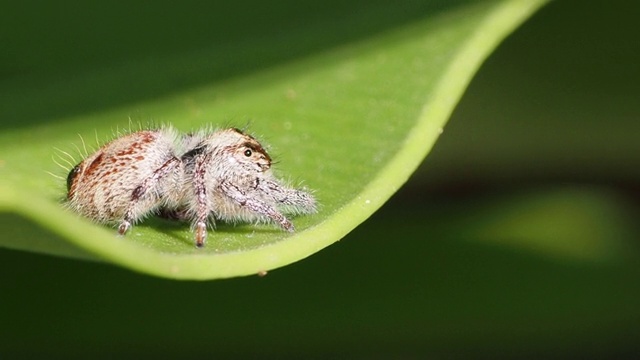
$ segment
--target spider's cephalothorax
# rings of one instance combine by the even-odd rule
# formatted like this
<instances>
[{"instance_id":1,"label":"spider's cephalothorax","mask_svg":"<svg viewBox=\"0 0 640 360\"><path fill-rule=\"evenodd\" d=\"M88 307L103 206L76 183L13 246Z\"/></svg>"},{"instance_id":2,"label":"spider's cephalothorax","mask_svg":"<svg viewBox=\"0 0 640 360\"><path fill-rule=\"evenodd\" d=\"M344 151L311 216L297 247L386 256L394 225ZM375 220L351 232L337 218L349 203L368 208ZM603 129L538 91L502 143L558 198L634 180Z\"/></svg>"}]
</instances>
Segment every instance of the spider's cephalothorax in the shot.
<instances>
[{"instance_id":1,"label":"spider's cephalothorax","mask_svg":"<svg viewBox=\"0 0 640 360\"><path fill-rule=\"evenodd\" d=\"M312 213L316 211L315 201L311 193L286 186L271 173L271 159L260 143L253 137L235 128L213 131L204 131L180 136L171 128L135 132L116 139L105 145L72 169L67 178L69 207L81 214L100 223L117 223L119 234L125 234L132 224L146 215L156 212L192 222L196 232L196 246L203 246L206 240L208 219L254 222L267 221L275 222L285 230L293 232L294 226L282 213Z\"/></svg>"}]
</instances>

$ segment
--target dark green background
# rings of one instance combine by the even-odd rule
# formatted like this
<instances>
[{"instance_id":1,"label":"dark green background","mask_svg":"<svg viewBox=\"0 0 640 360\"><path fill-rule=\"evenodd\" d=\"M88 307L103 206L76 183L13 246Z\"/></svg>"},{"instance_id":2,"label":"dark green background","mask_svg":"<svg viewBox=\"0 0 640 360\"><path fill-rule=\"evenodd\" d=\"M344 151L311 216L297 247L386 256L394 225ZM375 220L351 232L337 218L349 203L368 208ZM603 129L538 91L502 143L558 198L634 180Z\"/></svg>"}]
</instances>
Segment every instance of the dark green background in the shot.
<instances>
[{"instance_id":1,"label":"dark green background","mask_svg":"<svg viewBox=\"0 0 640 360\"><path fill-rule=\"evenodd\" d=\"M640 43L636 24L640 9L630 2L558 1L550 4L506 41L481 70L430 156L414 178L379 212L343 240L307 259L264 276L209 282L177 282L147 277L114 267L4 250L0 250L0 355L42 354L107 356L121 354L193 357L200 355L280 357L347 355L354 357L502 356L531 357L541 355L602 357L613 354L628 355L640 349L640 272L638 242L639 113ZM325 26L327 18L333 19L326 36L282 51L278 58L264 59L264 67L380 32L423 15L421 2L403 2L393 13L375 12L384 2L279 2L277 6L253 2L236 2L222 12L214 5L187 3L169 14L157 2L158 13L138 4L115 9L109 5L39 5L24 3L24 8L3 12L0 44L0 73L3 85L56 81L91 68L125 63L128 59L167 55L167 51L192 51L211 41L233 47L233 41L256 41L259 55L259 39L246 39L260 28L266 37L293 33L301 26ZM619 214L610 236L624 236L631 245L624 257L615 257L601 262L572 260L485 241L471 230L489 218L498 218L522 197L576 192L611 200ZM198 73L190 77L160 81L155 87L133 82L127 90L115 92L106 86L103 97L79 99L80 105L54 101L36 109L16 103L11 109L0 109L4 127L34 125L43 115L81 112L162 95L177 87L220 80ZM225 72L230 77L252 70L241 62ZM347 14L358 14L362 24L351 33ZM610 206L594 209L594 214L608 217ZM20 97L20 88L1 95Z\"/></svg>"}]
</instances>

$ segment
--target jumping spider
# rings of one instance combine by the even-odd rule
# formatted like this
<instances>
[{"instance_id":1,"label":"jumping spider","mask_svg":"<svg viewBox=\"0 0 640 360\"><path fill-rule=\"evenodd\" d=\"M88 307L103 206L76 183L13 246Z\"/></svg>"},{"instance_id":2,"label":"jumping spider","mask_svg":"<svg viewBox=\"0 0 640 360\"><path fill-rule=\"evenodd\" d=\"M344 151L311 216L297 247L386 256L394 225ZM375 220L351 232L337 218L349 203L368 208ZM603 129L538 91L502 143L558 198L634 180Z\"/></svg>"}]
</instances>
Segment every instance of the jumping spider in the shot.
<instances>
[{"instance_id":1,"label":"jumping spider","mask_svg":"<svg viewBox=\"0 0 640 360\"><path fill-rule=\"evenodd\" d=\"M67 179L67 198L69 207L84 216L100 223L117 224L119 234L124 235L135 222L154 212L169 217L191 221L195 230L195 242L198 247L204 246L207 236L207 221L217 219L228 221L263 222L274 222L286 231L293 232L295 227L282 213L306 214L316 212L316 200L309 192L287 187L271 173L271 158L255 138L236 128L179 135L173 128L166 127L161 129L137 131L118 138L108 143L74 167L69 173Z\"/></svg>"}]
</instances>

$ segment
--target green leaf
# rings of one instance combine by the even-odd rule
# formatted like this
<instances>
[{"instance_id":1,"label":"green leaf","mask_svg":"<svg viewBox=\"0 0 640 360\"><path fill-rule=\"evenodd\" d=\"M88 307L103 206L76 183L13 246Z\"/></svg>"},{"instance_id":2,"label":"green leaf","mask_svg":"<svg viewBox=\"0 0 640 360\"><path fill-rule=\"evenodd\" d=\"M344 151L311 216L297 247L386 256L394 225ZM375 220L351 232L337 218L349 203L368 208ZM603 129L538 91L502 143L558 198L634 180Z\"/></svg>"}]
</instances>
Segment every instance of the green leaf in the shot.
<instances>
[{"instance_id":1,"label":"green leaf","mask_svg":"<svg viewBox=\"0 0 640 360\"><path fill-rule=\"evenodd\" d=\"M114 263L140 272L177 279L212 279L259 273L298 261L337 241L372 214L401 187L430 150L474 73L499 42L543 4L543 0L497 1L387 4L375 2L361 10L335 8L335 12L298 9L304 16L293 19L283 6L267 23L282 24L281 33L242 21L247 26L230 31L229 37L213 36L210 42L189 37L195 34L173 23L177 36L189 44L173 41L164 49L153 31L135 35L119 49L117 23L104 25L110 41L98 42L79 33L76 38L84 42L87 63L53 54L48 62L32 55L33 49L24 50L26 71L5 60L6 75L0 90L4 120L0 137L0 225L4 231L0 245L10 248ZM298 231L292 235L268 226L218 224L205 249L195 249L190 226L151 218L137 225L124 237L115 236L115 230L93 224L64 209L65 174L88 148L89 153L110 137L114 129L131 127L130 123L168 123L185 132L204 126L244 126L269 145L270 154L278 161L276 172L313 190L321 205L319 214L292 219ZM220 9L215 15L231 26L238 8ZM76 43L61 40L59 44L71 52ZM59 169L51 158L57 156L66 169ZM192 18L175 16L187 26ZM65 166L65 152L75 158Z\"/></svg>"}]
</instances>

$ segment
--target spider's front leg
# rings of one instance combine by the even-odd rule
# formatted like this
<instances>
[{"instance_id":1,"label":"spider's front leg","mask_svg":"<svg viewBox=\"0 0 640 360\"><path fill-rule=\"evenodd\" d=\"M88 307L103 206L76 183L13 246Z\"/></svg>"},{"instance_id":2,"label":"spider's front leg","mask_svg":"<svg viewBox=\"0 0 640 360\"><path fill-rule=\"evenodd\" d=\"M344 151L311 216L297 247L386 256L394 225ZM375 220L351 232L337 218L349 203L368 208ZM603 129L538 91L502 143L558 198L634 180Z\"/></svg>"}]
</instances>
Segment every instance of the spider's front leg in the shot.
<instances>
[{"instance_id":1,"label":"spider's front leg","mask_svg":"<svg viewBox=\"0 0 640 360\"><path fill-rule=\"evenodd\" d=\"M256 182L255 189L261 192L265 196L280 205L291 207L295 212L308 214L309 213L314 213L317 211L316 202L312 195L307 192L285 186L273 179L257 179Z\"/></svg>"},{"instance_id":2,"label":"spider's front leg","mask_svg":"<svg viewBox=\"0 0 640 360\"><path fill-rule=\"evenodd\" d=\"M281 213L273 205L263 201L256 197L247 196L248 191L241 191L239 187L227 181L222 181L220 184L220 188L224 194L240 205L254 212L267 217L279 225L285 230L289 232L294 232L295 230L294 225Z\"/></svg>"}]
</instances>

